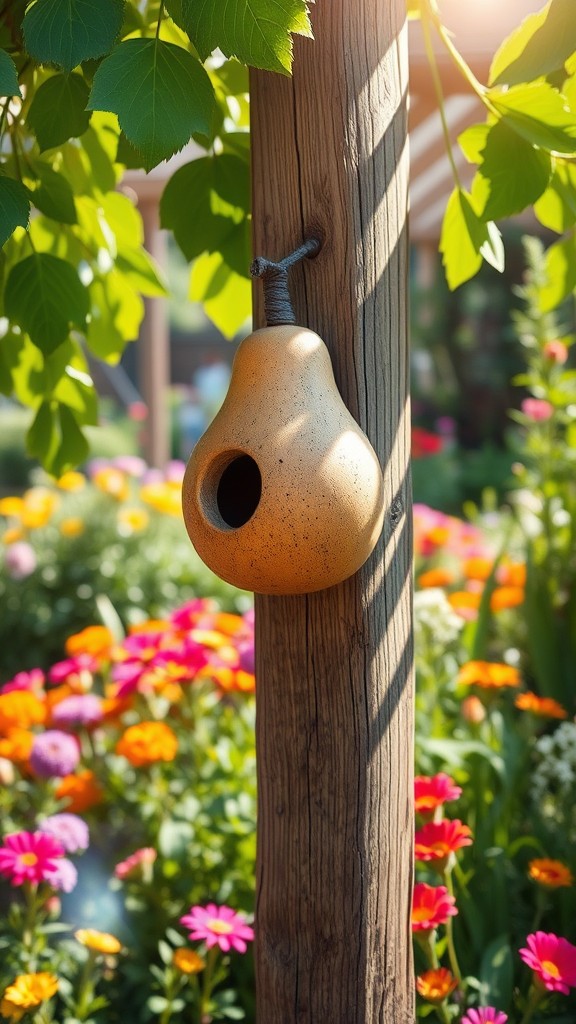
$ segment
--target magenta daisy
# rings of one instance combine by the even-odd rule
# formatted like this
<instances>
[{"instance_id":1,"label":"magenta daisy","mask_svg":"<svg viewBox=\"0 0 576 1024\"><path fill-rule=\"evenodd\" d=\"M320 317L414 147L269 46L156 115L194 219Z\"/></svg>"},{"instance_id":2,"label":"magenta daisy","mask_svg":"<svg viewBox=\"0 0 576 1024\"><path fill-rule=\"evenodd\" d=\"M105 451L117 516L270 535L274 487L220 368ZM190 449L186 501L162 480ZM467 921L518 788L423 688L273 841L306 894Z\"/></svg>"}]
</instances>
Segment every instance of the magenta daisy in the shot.
<instances>
[{"instance_id":1,"label":"magenta daisy","mask_svg":"<svg viewBox=\"0 0 576 1024\"><path fill-rule=\"evenodd\" d=\"M485 1007L477 1009L469 1009L462 1019L461 1024L505 1024L508 1020L507 1014L492 1007Z\"/></svg>"},{"instance_id":2,"label":"magenta daisy","mask_svg":"<svg viewBox=\"0 0 576 1024\"><path fill-rule=\"evenodd\" d=\"M557 991L565 994L569 993L570 988L576 988L576 947L566 939L551 933L538 931L527 936L527 947L519 950L520 957L535 973L536 978L548 991Z\"/></svg>"},{"instance_id":3,"label":"magenta daisy","mask_svg":"<svg viewBox=\"0 0 576 1024\"><path fill-rule=\"evenodd\" d=\"M180 918L180 923L189 930L189 939L204 941L208 949L217 944L223 952L227 952L232 948L239 952L244 953L247 949L246 940L250 941L254 939L254 931L245 921L243 917L227 906L217 906L210 902L206 907L193 906L188 914Z\"/></svg>"},{"instance_id":4,"label":"magenta daisy","mask_svg":"<svg viewBox=\"0 0 576 1024\"><path fill-rule=\"evenodd\" d=\"M11 880L12 885L17 886L28 882L37 884L48 879L49 873L56 869L58 861L63 855L65 851L61 843L51 836L40 832L32 832L23 831L6 835L4 845L0 847L0 873Z\"/></svg>"}]
</instances>

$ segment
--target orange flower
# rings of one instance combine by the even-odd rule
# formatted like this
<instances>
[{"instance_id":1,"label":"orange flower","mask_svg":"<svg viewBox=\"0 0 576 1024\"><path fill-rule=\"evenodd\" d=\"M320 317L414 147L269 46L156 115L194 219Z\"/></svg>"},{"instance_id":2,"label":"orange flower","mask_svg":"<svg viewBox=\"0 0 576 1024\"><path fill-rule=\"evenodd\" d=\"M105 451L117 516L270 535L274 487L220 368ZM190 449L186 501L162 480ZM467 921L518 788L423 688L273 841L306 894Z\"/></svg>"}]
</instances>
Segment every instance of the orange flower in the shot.
<instances>
[{"instance_id":1,"label":"orange flower","mask_svg":"<svg viewBox=\"0 0 576 1024\"><path fill-rule=\"evenodd\" d=\"M80 813L102 802L104 798L104 793L95 776L91 770L86 769L74 774L63 777L60 781L55 793L56 798L65 802L65 810L74 813Z\"/></svg>"},{"instance_id":2,"label":"orange flower","mask_svg":"<svg viewBox=\"0 0 576 1024\"><path fill-rule=\"evenodd\" d=\"M498 581L500 585L513 587L524 588L526 584L527 571L525 563L504 562L498 568L496 575Z\"/></svg>"},{"instance_id":3,"label":"orange flower","mask_svg":"<svg viewBox=\"0 0 576 1024\"><path fill-rule=\"evenodd\" d=\"M183 947L175 950L173 954L173 963L176 968L184 974L194 974L198 973L204 969L206 965L204 960L193 950L188 948Z\"/></svg>"},{"instance_id":4,"label":"orange flower","mask_svg":"<svg viewBox=\"0 0 576 1024\"><path fill-rule=\"evenodd\" d=\"M493 568L493 560L477 556L466 559L463 564L463 573L467 579L479 581L486 581L489 577Z\"/></svg>"},{"instance_id":5,"label":"orange flower","mask_svg":"<svg viewBox=\"0 0 576 1024\"><path fill-rule=\"evenodd\" d=\"M226 666L207 666L201 673L216 682L224 692L238 691L243 692L254 692L255 688L255 676L240 669L233 668Z\"/></svg>"},{"instance_id":6,"label":"orange flower","mask_svg":"<svg viewBox=\"0 0 576 1024\"><path fill-rule=\"evenodd\" d=\"M25 535L24 531L18 527L11 527L4 532L2 536L2 543L8 546L22 539Z\"/></svg>"},{"instance_id":7,"label":"orange flower","mask_svg":"<svg viewBox=\"0 0 576 1024\"><path fill-rule=\"evenodd\" d=\"M455 612L468 621L471 621L477 618L477 613L480 605L481 595L479 592L464 591L456 591L448 595L448 600Z\"/></svg>"},{"instance_id":8,"label":"orange flower","mask_svg":"<svg viewBox=\"0 0 576 1024\"><path fill-rule=\"evenodd\" d=\"M52 515L59 503L59 498L54 492L42 487L34 487L25 492L21 514L21 519L22 523L25 527L33 529L42 527L48 523Z\"/></svg>"},{"instance_id":9,"label":"orange flower","mask_svg":"<svg viewBox=\"0 0 576 1024\"><path fill-rule=\"evenodd\" d=\"M26 690L13 690L6 693L0 694L0 734L7 735L15 728L28 729L34 725L38 725L44 723L46 716L46 708L44 702L32 693Z\"/></svg>"},{"instance_id":10,"label":"orange flower","mask_svg":"<svg viewBox=\"0 0 576 1024\"><path fill-rule=\"evenodd\" d=\"M38 1006L43 1002L51 998L58 991L59 983L57 978L54 974L47 972L18 975L12 984L7 987L3 994L0 1006L0 1013L12 1021L18 1021L31 1009Z\"/></svg>"},{"instance_id":11,"label":"orange flower","mask_svg":"<svg viewBox=\"0 0 576 1024\"><path fill-rule=\"evenodd\" d=\"M464 719L471 724L479 725L486 717L486 710L480 699L475 694L470 694L463 699L461 706L461 713Z\"/></svg>"},{"instance_id":12,"label":"orange flower","mask_svg":"<svg viewBox=\"0 0 576 1024\"><path fill-rule=\"evenodd\" d=\"M178 749L178 740L173 731L164 722L146 721L129 727L124 733L116 745L116 753L122 755L135 767L144 767L159 761L173 761Z\"/></svg>"},{"instance_id":13,"label":"orange flower","mask_svg":"<svg viewBox=\"0 0 576 1024\"><path fill-rule=\"evenodd\" d=\"M418 586L422 589L431 588L450 586L455 580L454 573L447 569L439 567L424 572L418 577L417 582Z\"/></svg>"},{"instance_id":14,"label":"orange flower","mask_svg":"<svg viewBox=\"0 0 576 1024\"><path fill-rule=\"evenodd\" d=\"M428 1002L437 1004L443 1002L458 985L458 980L454 977L450 971L445 968L429 969L416 978L416 987L419 994Z\"/></svg>"},{"instance_id":15,"label":"orange flower","mask_svg":"<svg viewBox=\"0 0 576 1024\"><path fill-rule=\"evenodd\" d=\"M560 719L567 719L568 713L564 707L554 699L545 697L540 697L531 691L527 691L518 695L515 700L515 706L522 710L528 711L538 716Z\"/></svg>"},{"instance_id":16,"label":"orange flower","mask_svg":"<svg viewBox=\"0 0 576 1024\"><path fill-rule=\"evenodd\" d=\"M93 929L79 929L73 934L78 942L93 951L109 955L118 953L122 948L120 941L112 934L103 932Z\"/></svg>"},{"instance_id":17,"label":"orange flower","mask_svg":"<svg viewBox=\"0 0 576 1024\"><path fill-rule=\"evenodd\" d=\"M430 528L426 534L426 538L431 545L440 546L446 544L450 538L450 527L437 525Z\"/></svg>"},{"instance_id":18,"label":"orange flower","mask_svg":"<svg viewBox=\"0 0 576 1024\"><path fill-rule=\"evenodd\" d=\"M523 588L512 586L502 586L496 588L492 593L490 599L490 607L492 611L499 611L504 609L517 607L523 603L525 598L525 592Z\"/></svg>"},{"instance_id":19,"label":"orange flower","mask_svg":"<svg viewBox=\"0 0 576 1024\"><path fill-rule=\"evenodd\" d=\"M29 759L34 739L34 735L31 731L19 728L11 729L6 738L0 739L0 756L18 765L25 765Z\"/></svg>"},{"instance_id":20,"label":"orange flower","mask_svg":"<svg viewBox=\"0 0 576 1024\"><path fill-rule=\"evenodd\" d=\"M563 862L557 860L545 858L531 860L528 866L528 874L531 879L544 887L552 889L563 887L572 887L574 880L572 872Z\"/></svg>"},{"instance_id":21,"label":"orange flower","mask_svg":"<svg viewBox=\"0 0 576 1024\"><path fill-rule=\"evenodd\" d=\"M458 683L466 685L475 685L486 690L495 690L508 687L516 687L520 685L520 674L518 668L502 663L496 663L480 661L470 661L461 667L458 677Z\"/></svg>"},{"instance_id":22,"label":"orange flower","mask_svg":"<svg viewBox=\"0 0 576 1024\"><path fill-rule=\"evenodd\" d=\"M65 650L68 656L72 658L84 653L89 654L97 658L108 658L114 639L110 630L102 625L92 625L67 638L65 645Z\"/></svg>"}]
</instances>

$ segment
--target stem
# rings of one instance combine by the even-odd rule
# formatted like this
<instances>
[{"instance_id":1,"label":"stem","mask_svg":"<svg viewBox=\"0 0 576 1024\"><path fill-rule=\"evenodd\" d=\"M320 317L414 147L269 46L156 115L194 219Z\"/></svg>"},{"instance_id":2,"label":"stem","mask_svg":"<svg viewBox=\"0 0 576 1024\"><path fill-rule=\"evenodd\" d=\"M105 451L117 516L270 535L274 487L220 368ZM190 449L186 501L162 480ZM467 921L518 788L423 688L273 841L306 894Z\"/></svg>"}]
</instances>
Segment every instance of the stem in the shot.
<instances>
[{"instance_id":1,"label":"stem","mask_svg":"<svg viewBox=\"0 0 576 1024\"><path fill-rule=\"evenodd\" d=\"M164 4L162 1L160 4L155 36L156 40L159 40L160 34L161 23L164 15Z\"/></svg>"},{"instance_id":2,"label":"stem","mask_svg":"<svg viewBox=\"0 0 576 1024\"><path fill-rule=\"evenodd\" d=\"M526 1010L520 1024L529 1024L537 1007L545 994L545 990L544 992L534 985L531 990Z\"/></svg>"},{"instance_id":3,"label":"stem","mask_svg":"<svg viewBox=\"0 0 576 1024\"><path fill-rule=\"evenodd\" d=\"M443 92L441 80L432 44L429 25L429 18L433 17L427 0L421 0L421 19L426 53L430 67L440 115L446 150L450 162L455 183L459 190L462 190L462 184L453 154L452 143L446 118ZM441 31L437 22L436 27Z\"/></svg>"},{"instance_id":4,"label":"stem","mask_svg":"<svg viewBox=\"0 0 576 1024\"><path fill-rule=\"evenodd\" d=\"M206 964L203 974L203 981L199 1007L201 1024L207 1024L212 1019L208 1012L211 997L212 985L212 979L217 959L219 949L216 944L208 952L206 958Z\"/></svg>"},{"instance_id":5,"label":"stem","mask_svg":"<svg viewBox=\"0 0 576 1024\"><path fill-rule=\"evenodd\" d=\"M454 975L460 982L462 977L454 944L453 933L453 921L452 917L448 917L446 924L446 931L448 956L452 971ZM451 869L446 868L443 874L443 880L444 880L450 896L454 897L454 890Z\"/></svg>"}]
</instances>

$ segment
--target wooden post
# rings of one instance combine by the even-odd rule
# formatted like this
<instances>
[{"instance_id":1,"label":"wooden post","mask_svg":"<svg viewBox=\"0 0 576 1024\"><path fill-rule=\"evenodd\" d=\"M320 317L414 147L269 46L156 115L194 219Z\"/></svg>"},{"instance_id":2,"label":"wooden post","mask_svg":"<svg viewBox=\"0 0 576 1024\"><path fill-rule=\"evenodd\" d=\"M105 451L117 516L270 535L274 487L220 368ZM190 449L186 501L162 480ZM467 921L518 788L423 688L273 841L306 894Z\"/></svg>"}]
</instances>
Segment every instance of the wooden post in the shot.
<instances>
[{"instance_id":1,"label":"wooden post","mask_svg":"<svg viewBox=\"0 0 576 1024\"><path fill-rule=\"evenodd\" d=\"M296 40L293 80L255 71L251 80L255 254L277 260L314 234L324 241L320 256L292 272L293 294L299 322L317 331L329 347L342 396L373 444L385 469L386 515L382 538L368 564L343 585L304 597L256 597L257 745L259 804L256 927L257 1014L259 1024L414 1024L410 917L413 831L411 577L407 307L407 66L404 0L322 0L311 7L315 41ZM257 322L263 323L260 285L256 283Z\"/></svg>"}]
</instances>

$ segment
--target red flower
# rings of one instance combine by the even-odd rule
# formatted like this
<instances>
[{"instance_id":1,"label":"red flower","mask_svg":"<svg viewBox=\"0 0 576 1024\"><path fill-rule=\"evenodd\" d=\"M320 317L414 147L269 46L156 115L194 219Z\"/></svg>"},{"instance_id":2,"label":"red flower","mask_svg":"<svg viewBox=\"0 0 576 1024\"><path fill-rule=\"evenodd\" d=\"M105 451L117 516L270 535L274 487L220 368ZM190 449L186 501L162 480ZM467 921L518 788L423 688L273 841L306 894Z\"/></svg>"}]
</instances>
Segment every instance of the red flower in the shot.
<instances>
[{"instance_id":1,"label":"red flower","mask_svg":"<svg viewBox=\"0 0 576 1024\"><path fill-rule=\"evenodd\" d=\"M432 814L436 808L441 807L444 803L458 799L462 791L447 774L441 772L431 777L425 776L416 776L414 781L415 797L415 807L416 813L428 815Z\"/></svg>"},{"instance_id":2,"label":"red flower","mask_svg":"<svg viewBox=\"0 0 576 1024\"><path fill-rule=\"evenodd\" d=\"M442 860L463 846L471 845L472 841L470 828L457 819L452 820L444 819L439 822L429 822L416 832L415 839L415 856L417 860L425 861Z\"/></svg>"},{"instance_id":3,"label":"red flower","mask_svg":"<svg viewBox=\"0 0 576 1024\"><path fill-rule=\"evenodd\" d=\"M450 894L445 886L432 886L425 883L417 883L414 887L413 901L411 918L413 931L429 931L442 924L446 924L448 917L458 914L454 897Z\"/></svg>"},{"instance_id":4,"label":"red flower","mask_svg":"<svg viewBox=\"0 0 576 1024\"><path fill-rule=\"evenodd\" d=\"M412 427L412 449L411 453L413 458L425 457L440 452L443 447L443 438L440 436L419 427Z\"/></svg>"}]
</instances>

